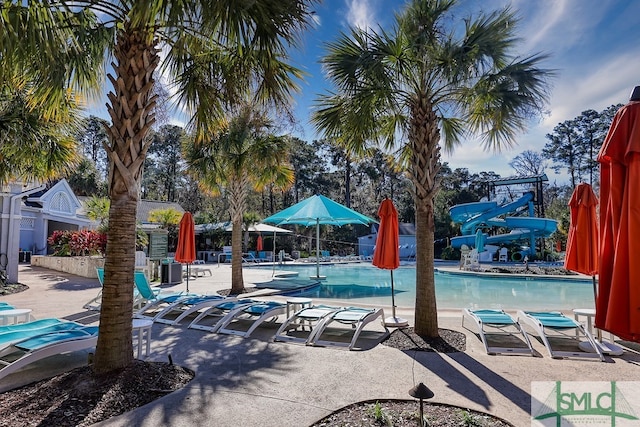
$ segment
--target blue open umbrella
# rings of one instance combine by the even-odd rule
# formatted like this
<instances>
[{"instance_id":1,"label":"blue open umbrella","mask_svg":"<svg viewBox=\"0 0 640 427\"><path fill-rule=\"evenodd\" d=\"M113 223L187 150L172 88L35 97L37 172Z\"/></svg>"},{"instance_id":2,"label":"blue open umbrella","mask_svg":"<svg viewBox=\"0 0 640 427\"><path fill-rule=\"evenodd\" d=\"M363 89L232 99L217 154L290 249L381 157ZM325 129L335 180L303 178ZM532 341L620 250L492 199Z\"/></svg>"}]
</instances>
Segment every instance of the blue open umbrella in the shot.
<instances>
[{"instance_id":1,"label":"blue open umbrella","mask_svg":"<svg viewBox=\"0 0 640 427\"><path fill-rule=\"evenodd\" d=\"M292 224L297 224L307 226L316 226L316 242L317 274L316 278L321 278L319 271L319 238L320 224L326 224L338 226L355 223L366 225L376 221L326 197L319 195L314 195L263 220L263 222L274 223L277 225Z\"/></svg>"}]
</instances>

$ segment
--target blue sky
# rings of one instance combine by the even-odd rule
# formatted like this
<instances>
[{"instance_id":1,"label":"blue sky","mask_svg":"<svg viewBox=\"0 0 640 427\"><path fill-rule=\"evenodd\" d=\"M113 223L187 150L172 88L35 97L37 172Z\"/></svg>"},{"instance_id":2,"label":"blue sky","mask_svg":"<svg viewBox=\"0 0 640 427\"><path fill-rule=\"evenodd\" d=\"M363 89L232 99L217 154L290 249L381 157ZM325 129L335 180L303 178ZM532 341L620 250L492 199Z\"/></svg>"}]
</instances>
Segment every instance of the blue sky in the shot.
<instances>
[{"instance_id":1,"label":"blue sky","mask_svg":"<svg viewBox=\"0 0 640 427\"><path fill-rule=\"evenodd\" d=\"M634 86L640 85L640 0L459 0L460 17L483 10L489 12L510 4L521 18L517 32L522 41L517 52L522 56L540 52L551 55L543 67L556 70L556 76L552 81L552 91L546 114L540 120L532 122L528 130L517 138L517 145L498 153L484 151L478 141L466 141L450 155L443 154L443 159L453 168L467 168L472 172L493 171L504 177L512 175L513 171L507 164L523 150L541 151L546 142L545 136L559 123L577 117L583 111L589 109L600 111L613 104L626 103ZM318 63L324 52L324 43L335 40L340 31L347 31L349 26L389 28L393 21L394 13L401 10L406 0L325 0L315 7L318 24L304 34L300 48L291 52L294 64L308 74L301 86L302 90L295 98L294 112L297 122L293 134L307 141L320 138L308 121L314 99L328 87ZM547 174L552 182L567 183L566 174L557 175L547 167ZM93 104L88 112L107 118L106 108ZM184 120L175 119L175 124L184 125Z\"/></svg>"},{"instance_id":2,"label":"blue sky","mask_svg":"<svg viewBox=\"0 0 640 427\"><path fill-rule=\"evenodd\" d=\"M523 56L541 51L550 55L543 67L557 70L552 83L551 97L545 116L531 125L528 130L517 138L517 145L500 153L485 152L477 141L467 141L451 155L444 155L443 160L449 162L452 168L463 167L473 172L493 171L503 176L513 175L513 171L508 165L509 161L524 150L540 151L546 143L545 135L551 132L558 123L574 118L587 109L601 110L613 104L626 103L633 87L640 84L640 0L460 0L463 15L481 10L490 11L510 4L522 19L517 31L522 40L518 53ZM295 63L309 74L303 85L301 94L296 97L295 113L300 125L297 133L300 138L310 141L319 137L308 122L314 98L328 88L317 60L323 55L323 42L334 41L340 31L346 31L349 26L390 28L394 14L405 4L405 0L326 0L317 7L318 25L305 35L300 51L294 54ZM547 173L551 181L564 182L567 178L547 168Z\"/></svg>"}]
</instances>

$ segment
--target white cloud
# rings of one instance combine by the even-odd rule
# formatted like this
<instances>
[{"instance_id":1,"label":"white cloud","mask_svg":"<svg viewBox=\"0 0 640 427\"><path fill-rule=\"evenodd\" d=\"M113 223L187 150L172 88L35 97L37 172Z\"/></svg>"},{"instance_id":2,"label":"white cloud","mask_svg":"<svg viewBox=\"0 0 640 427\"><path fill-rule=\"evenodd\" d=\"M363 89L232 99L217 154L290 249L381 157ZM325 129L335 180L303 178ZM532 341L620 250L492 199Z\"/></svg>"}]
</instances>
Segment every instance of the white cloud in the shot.
<instances>
[{"instance_id":1,"label":"white cloud","mask_svg":"<svg viewBox=\"0 0 640 427\"><path fill-rule=\"evenodd\" d=\"M377 26L377 20L375 14L375 8L373 3L377 2L374 0L346 0L347 10L346 19L349 26L357 27L364 30Z\"/></svg>"},{"instance_id":2,"label":"white cloud","mask_svg":"<svg viewBox=\"0 0 640 427\"><path fill-rule=\"evenodd\" d=\"M576 117L583 111L589 109L600 111L613 104L626 103L633 87L638 83L638 70L640 70L640 58L634 53L627 53L598 62L571 70L563 75L554 89L550 108L551 114L544 122L545 128L552 127L561 122Z\"/></svg>"},{"instance_id":3,"label":"white cloud","mask_svg":"<svg viewBox=\"0 0 640 427\"><path fill-rule=\"evenodd\" d=\"M552 51L555 55L559 55L588 40L587 35L591 33L601 20L610 4L596 0L548 0L531 2L530 0L520 0L513 3L516 11L521 19L518 34L523 43L523 52L528 53L543 51L547 52Z\"/></svg>"}]
</instances>

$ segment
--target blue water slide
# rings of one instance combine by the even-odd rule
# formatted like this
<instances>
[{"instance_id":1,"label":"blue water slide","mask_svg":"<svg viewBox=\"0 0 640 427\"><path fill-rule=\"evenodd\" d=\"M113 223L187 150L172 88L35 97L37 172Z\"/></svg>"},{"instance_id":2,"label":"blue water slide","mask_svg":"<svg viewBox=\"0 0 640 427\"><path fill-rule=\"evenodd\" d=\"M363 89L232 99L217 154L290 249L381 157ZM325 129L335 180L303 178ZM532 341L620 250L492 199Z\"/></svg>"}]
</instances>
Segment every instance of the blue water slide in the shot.
<instances>
[{"instance_id":1,"label":"blue water slide","mask_svg":"<svg viewBox=\"0 0 640 427\"><path fill-rule=\"evenodd\" d=\"M464 244L470 246L475 246L475 227L480 224L484 224L512 229L510 233L489 236L485 234L485 244L500 244L522 239L533 239L539 237L547 237L557 230L557 221L550 219L527 216L516 217L512 216L503 218L499 216L513 212L528 204L533 198L533 192L528 192L516 201L499 206L496 202L481 202L456 205L449 210L453 221L463 223L461 228L464 235L451 238L451 246L459 248Z\"/></svg>"},{"instance_id":2,"label":"blue water slide","mask_svg":"<svg viewBox=\"0 0 640 427\"><path fill-rule=\"evenodd\" d=\"M520 198L512 202L503 205L499 205L495 202L485 202L471 203L455 206L450 209L450 213L454 222L463 222L456 218L463 218L465 215L467 218L463 223L461 227L461 231L463 235L471 234L475 232L476 225L487 222L493 218L512 212L516 211L520 208L526 205L534 198L534 192L527 192ZM473 215L472 211L473 207L468 205L476 205L477 209ZM492 207L489 203L493 203ZM462 205L463 209L459 209Z\"/></svg>"}]
</instances>

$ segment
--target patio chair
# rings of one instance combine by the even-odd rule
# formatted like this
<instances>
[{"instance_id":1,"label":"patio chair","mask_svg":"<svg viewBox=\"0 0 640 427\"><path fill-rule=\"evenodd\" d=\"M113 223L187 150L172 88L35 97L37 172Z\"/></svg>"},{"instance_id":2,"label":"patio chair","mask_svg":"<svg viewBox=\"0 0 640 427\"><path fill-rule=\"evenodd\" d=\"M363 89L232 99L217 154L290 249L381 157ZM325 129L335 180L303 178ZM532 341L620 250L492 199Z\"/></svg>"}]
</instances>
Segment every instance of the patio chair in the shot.
<instances>
[{"instance_id":1,"label":"patio chair","mask_svg":"<svg viewBox=\"0 0 640 427\"><path fill-rule=\"evenodd\" d=\"M147 277L143 271L139 270L134 272L134 309L140 310L148 300L157 299L151 295L158 295L161 293L161 289L151 287ZM104 268L98 267L96 269L97 277L100 283L101 288L97 295L82 306L85 310L99 311L101 307L102 297L102 288L104 281ZM143 292L139 291L142 287Z\"/></svg>"},{"instance_id":2,"label":"patio chair","mask_svg":"<svg viewBox=\"0 0 640 427\"><path fill-rule=\"evenodd\" d=\"M479 254L476 249L473 249L465 256L462 270L476 271L480 270Z\"/></svg>"},{"instance_id":3,"label":"patio chair","mask_svg":"<svg viewBox=\"0 0 640 427\"><path fill-rule=\"evenodd\" d=\"M285 313L287 308L287 304L273 301L256 301L249 305L242 305L237 308L232 310L216 323L214 332L239 336L248 337L261 325L265 322L275 322L280 315ZM242 326L249 326L244 328Z\"/></svg>"},{"instance_id":4,"label":"patio chair","mask_svg":"<svg viewBox=\"0 0 640 427\"><path fill-rule=\"evenodd\" d=\"M248 307L258 301L250 299L233 299L218 302L214 304L208 304L208 307L199 312L197 316L187 327L191 329L201 330L211 332L216 332L219 327L219 322L227 315L233 311ZM179 319L182 320L183 316Z\"/></svg>"},{"instance_id":5,"label":"patio chair","mask_svg":"<svg viewBox=\"0 0 640 427\"><path fill-rule=\"evenodd\" d=\"M502 354L524 354L535 355L533 348L527 334L522 328L518 321L508 314L503 310L487 309L472 310L464 308L462 318L462 326L465 327L465 319L469 319L473 321L477 327L477 332L484 346L487 353L491 355ZM508 339L513 338L513 345L509 346L493 345L489 344L489 341L495 341L499 338L505 337ZM521 334L526 347L521 346L522 340L518 339Z\"/></svg>"},{"instance_id":6,"label":"patio chair","mask_svg":"<svg viewBox=\"0 0 640 427\"><path fill-rule=\"evenodd\" d=\"M592 335L577 321L559 312L544 312L522 311L518 311L518 321L524 322L534 330L546 348L552 358L563 358L567 357L586 358L598 358L602 361L605 361L604 356ZM582 351L578 348L580 336L586 338L597 353L591 353ZM576 350L553 348L551 340L559 347L560 341L575 343Z\"/></svg>"},{"instance_id":7,"label":"patio chair","mask_svg":"<svg viewBox=\"0 0 640 427\"><path fill-rule=\"evenodd\" d=\"M173 325L179 323L176 321L179 317L182 321L182 315L188 310L197 306L203 307L205 303L208 308L216 303L228 301L230 299L217 295L178 294L176 294L148 302L144 307L137 311L134 315L135 318L151 320L156 323L160 323Z\"/></svg>"},{"instance_id":8,"label":"patio chair","mask_svg":"<svg viewBox=\"0 0 640 427\"><path fill-rule=\"evenodd\" d=\"M150 279L150 264L146 254L144 251L135 251L135 269L138 271L142 271Z\"/></svg>"},{"instance_id":9,"label":"patio chair","mask_svg":"<svg viewBox=\"0 0 640 427\"><path fill-rule=\"evenodd\" d=\"M383 340L391 333L382 320L384 317L384 312L382 308L369 309L356 307L348 307L343 309L335 311L324 318L313 331L310 336L308 344L318 346L337 346L346 347L350 350L354 349L357 341L366 326L375 320L380 318L384 331L378 340ZM339 327L345 325L349 328Z\"/></svg>"},{"instance_id":10,"label":"patio chair","mask_svg":"<svg viewBox=\"0 0 640 427\"><path fill-rule=\"evenodd\" d=\"M499 251L498 262L507 262L508 260L508 250L506 247L502 247Z\"/></svg>"},{"instance_id":11,"label":"patio chair","mask_svg":"<svg viewBox=\"0 0 640 427\"><path fill-rule=\"evenodd\" d=\"M101 287L97 295L89 301L83 305L83 309L94 311L99 311L101 306L102 298L102 290L104 278L104 269L100 267L96 268L97 277L99 281Z\"/></svg>"},{"instance_id":12,"label":"patio chair","mask_svg":"<svg viewBox=\"0 0 640 427\"><path fill-rule=\"evenodd\" d=\"M300 309L287 319L283 323L275 334L274 341L293 342L309 344L313 336L313 332L314 328L319 326L322 321L327 317L345 308L322 305L318 305Z\"/></svg>"},{"instance_id":13,"label":"patio chair","mask_svg":"<svg viewBox=\"0 0 640 427\"><path fill-rule=\"evenodd\" d=\"M258 259L262 262L273 262L274 260L272 251L259 251L258 254Z\"/></svg>"},{"instance_id":14,"label":"patio chair","mask_svg":"<svg viewBox=\"0 0 640 427\"><path fill-rule=\"evenodd\" d=\"M69 352L92 349L96 346L98 334L98 326L86 326L76 329L45 333L23 339L12 344L0 350L0 380L5 377L34 362L51 356Z\"/></svg>"},{"instance_id":15,"label":"patio chair","mask_svg":"<svg viewBox=\"0 0 640 427\"><path fill-rule=\"evenodd\" d=\"M248 262L259 263L262 261L255 255L257 255L255 251L249 251L244 259L244 262Z\"/></svg>"}]
</instances>

